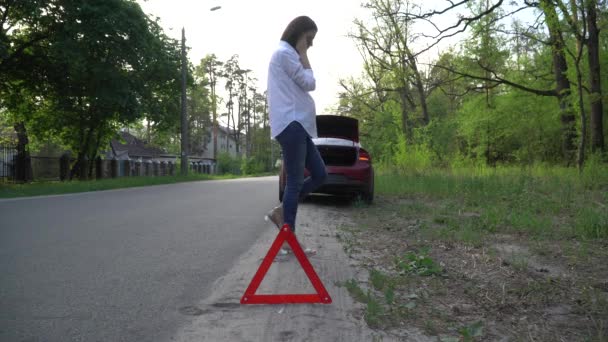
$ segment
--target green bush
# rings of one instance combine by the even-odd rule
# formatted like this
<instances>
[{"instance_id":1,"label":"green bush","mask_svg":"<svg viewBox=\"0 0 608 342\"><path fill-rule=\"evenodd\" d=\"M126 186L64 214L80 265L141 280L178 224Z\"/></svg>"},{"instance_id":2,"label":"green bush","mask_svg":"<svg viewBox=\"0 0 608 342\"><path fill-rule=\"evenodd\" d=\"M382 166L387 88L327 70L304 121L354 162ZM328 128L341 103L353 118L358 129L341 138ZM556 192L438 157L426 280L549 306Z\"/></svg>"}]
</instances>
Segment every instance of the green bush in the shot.
<instances>
[{"instance_id":1,"label":"green bush","mask_svg":"<svg viewBox=\"0 0 608 342\"><path fill-rule=\"evenodd\" d=\"M241 170L241 161L239 157L232 157L229 153L223 152L218 155L217 162L217 174L240 174Z\"/></svg>"},{"instance_id":2,"label":"green bush","mask_svg":"<svg viewBox=\"0 0 608 342\"><path fill-rule=\"evenodd\" d=\"M264 161L257 157L251 157L247 158L243 158L241 161L241 170L242 174L248 175L259 174L265 172L266 170L265 166Z\"/></svg>"},{"instance_id":3,"label":"green bush","mask_svg":"<svg viewBox=\"0 0 608 342\"><path fill-rule=\"evenodd\" d=\"M407 145L403 136L401 136L399 140L397 151L395 157L395 165L400 172L405 172L407 173L412 172L416 174L423 174L430 170L433 166L433 154L424 144L416 145Z\"/></svg>"}]
</instances>

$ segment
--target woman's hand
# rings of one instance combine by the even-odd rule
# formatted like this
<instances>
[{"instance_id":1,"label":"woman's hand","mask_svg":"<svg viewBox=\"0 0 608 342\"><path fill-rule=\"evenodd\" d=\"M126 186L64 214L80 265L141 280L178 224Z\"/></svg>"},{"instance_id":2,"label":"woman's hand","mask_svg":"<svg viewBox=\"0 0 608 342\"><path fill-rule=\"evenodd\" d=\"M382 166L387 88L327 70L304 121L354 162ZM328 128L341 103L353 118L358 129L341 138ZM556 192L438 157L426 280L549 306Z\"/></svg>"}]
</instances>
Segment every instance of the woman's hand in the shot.
<instances>
[{"instance_id":1,"label":"woman's hand","mask_svg":"<svg viewBox=\"0 0 608 342\"><path fill-rule=\"evenodd\" d=\"M307 55L307 51L312 45L313 40L316 33L315 31L310 31L302 34L296 43L296 49L300 56L300 59L304 68L307 69L311 69L310 63Z\"/></svg>"},{"instance_id":2,"label":"woman's hand","mask_svg":"<svg viewBox=\"0 0 608 342\"><path fill-rule=\"evenodd\" d=\"M302 34L296 43L296 49L301 56L306 54L309 47L308 41L305 34Z\"/></svg>"}]
</instances>

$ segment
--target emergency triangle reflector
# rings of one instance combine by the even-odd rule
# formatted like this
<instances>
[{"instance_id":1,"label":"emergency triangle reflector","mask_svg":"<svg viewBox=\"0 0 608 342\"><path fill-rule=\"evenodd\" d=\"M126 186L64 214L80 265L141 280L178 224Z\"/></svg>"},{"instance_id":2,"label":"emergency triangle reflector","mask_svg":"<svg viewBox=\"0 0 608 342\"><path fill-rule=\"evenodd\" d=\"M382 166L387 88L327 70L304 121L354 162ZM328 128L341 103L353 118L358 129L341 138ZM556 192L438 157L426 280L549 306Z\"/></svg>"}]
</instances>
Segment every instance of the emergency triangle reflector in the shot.
<instances>
[{"instance_id":1,"label":"emergency triangle reflector","mask_svg":"<svg viewBox=\"0 0 608 342\"><path fill-rule=\"evenodd\" d=\"M300 245L288 224L284 224L258 269L240 301L241 304L284 304L315 303L330 304L332 300ZM255 294L273 262L281 247L284 241L287 241L299 262L317 293L313 294Z\"/></svg>"}]
</instances>

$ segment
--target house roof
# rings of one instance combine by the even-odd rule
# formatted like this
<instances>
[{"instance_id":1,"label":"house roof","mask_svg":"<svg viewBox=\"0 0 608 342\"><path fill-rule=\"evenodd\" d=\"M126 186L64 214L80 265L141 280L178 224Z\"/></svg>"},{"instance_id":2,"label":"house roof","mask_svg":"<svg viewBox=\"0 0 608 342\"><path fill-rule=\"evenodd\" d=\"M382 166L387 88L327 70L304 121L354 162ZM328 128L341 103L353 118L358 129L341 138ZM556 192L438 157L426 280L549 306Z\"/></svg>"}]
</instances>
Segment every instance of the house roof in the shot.
<instances>
[{"instance_id":1,"label":"house roof","mask_svg":"<svg viewBox=\"0 0 608 342\"><path fill-rule=\"evenodd\" d=\"M122 131L118 133L125 143L123 143L117 139L112 139L110 143L113 152L116 157L125 156L123 155L128 154L129 158L135 159L140 157L145 158L155 158L161 156L171 155L160 148L146 145L146 143L127 132Z\"/></svg>"},{"instance_id":2,"label":"house roof","mask_svg":"<svg viewBox=\"0 0 608 342\"><path fill-rule=\"evenodd\" d=\"M218 125L219 136L220 135L226 135L230 138L234 138L233 137L236 131L230 128L220 125Z\"/></svg>"}]
</instances>

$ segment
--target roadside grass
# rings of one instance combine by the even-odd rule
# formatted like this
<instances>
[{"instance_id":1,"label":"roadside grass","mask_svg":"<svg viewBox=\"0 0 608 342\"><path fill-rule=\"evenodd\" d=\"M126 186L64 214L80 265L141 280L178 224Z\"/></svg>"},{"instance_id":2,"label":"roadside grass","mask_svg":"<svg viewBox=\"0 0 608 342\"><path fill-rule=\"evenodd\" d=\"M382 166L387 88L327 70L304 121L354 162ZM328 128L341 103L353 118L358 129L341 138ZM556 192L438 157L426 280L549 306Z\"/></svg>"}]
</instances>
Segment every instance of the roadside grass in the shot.
<instances>
[{"instance_id":1,"label":"roadside grass","mask_svg":"<svg viewBox=\"0 0 608 342\"><path fill-rule=\"evenodd\" d=\"M20 184L0 183L0 198L10 198L31 196L52 195L106 190L146 186L155 185L170 184L185 182L221 179L230 179L244 176L225 175L191 174L187 176L138 177L124 177L111 179L107 179L83 181L68 181L64 182L56 181L51 181L35 182L24 184Z\"/></svg>"},{"instance_id":2,"label":"roadside grass","mask_svg":"<svg viewBox=\"0 0 608 342\"><path fill-rule=\"evenodd\" d=\"M415 327L441 341L489 341L523 337L535 340L579 340L608 342L608 242L608 166L596 166L579 174L576 170L561 168L536 168L522 169L508 168L402 173L377 172L375 181L377 200L372 206L361 204L352 207L353 227L341 227L340 237L350 257L360 260L370 272L367 281L351 280L343 284L356 300L364 304L364 317L369 327L396 332L405 326Z\"/></svg>"},{"instance_id":3,"label":"roadside grass","mask_svg":"<svg viewBox=\"0 0 608 342\"><path fill-rule=\"evenodd\" d=\"M401 197L420 197L432 200L441 200L443 212L452 217L452 221L438 214L435 221L447 220L446 225L461 227L464 222L470 232L466 234L473 235L485 232L523 233L535 238L558 235L563 238L589 239L608 238L608 166L597 166L592 170L588 170L580 174L577 170L565 168L533 168L527 169L507 168L442 171L432 171L426 174L406 173L378 173L375 181L377 194ZM410 204L412 211L419 212L414 206L425 206L417 202ZM456 207L459 215L455 222L452 213Z\"/></svg>"}]
</instances>

